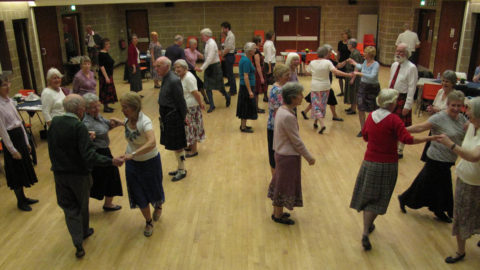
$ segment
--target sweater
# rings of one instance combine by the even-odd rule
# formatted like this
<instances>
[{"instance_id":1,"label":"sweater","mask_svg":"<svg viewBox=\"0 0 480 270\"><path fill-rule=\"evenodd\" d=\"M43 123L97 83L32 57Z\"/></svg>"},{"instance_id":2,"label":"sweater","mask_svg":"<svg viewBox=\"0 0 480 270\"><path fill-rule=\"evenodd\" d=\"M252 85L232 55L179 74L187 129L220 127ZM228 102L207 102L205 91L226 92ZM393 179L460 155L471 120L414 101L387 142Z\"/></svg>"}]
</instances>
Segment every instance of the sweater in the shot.
<instances>
[{"instance_id":1,"label":"sweater","mask_svg":"<svg viewBox=\"0 0 480 270\"><path fill-rule=\"evenodd\" d=\"M52 166L51 169L55 174L65 174L88 175L92 170L93 166L108 166L112 165L112 158L98 154L94 145L90 138L88 131L85 125L79 120L77 116L71 113L67 113L61 116L58 116L53 119L48 132L48 146L49 154Z\"/></svg>"}]
</instances>

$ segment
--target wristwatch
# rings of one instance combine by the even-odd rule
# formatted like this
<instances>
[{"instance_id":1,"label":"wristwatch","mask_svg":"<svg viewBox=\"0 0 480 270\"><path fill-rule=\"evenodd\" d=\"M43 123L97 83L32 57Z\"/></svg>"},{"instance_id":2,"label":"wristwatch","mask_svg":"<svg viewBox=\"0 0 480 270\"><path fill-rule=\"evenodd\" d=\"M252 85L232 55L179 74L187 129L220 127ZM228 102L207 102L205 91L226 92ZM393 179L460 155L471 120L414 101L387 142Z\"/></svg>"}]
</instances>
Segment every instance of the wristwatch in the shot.
<instances>
[{"instance_id":1,"label":"wristwatch","mask_svg":"<svg viewBox=\"0 0 480 270\"><path fill-rule=\"evenodd\" d=\"M136 151L135 151L131 153L131 154L133 158L136 154Z\"/></svg>"}]
</instances>

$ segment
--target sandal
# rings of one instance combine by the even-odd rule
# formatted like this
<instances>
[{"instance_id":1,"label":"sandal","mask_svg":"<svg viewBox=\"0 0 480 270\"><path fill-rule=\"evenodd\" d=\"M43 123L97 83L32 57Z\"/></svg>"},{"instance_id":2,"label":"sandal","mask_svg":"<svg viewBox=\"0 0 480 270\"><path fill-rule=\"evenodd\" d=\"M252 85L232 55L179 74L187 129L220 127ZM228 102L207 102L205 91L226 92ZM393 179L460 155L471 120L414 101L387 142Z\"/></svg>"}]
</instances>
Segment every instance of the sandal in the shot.
<instances>
[{"instance_id":1,"label":"sandal","mask_svg":"<svg viewBox=\"0 0 480 270\"><path fill-rule=\"evenodd\" d=\"M456 255L457 256L453 257L450 256L445 259L445 262L451 264L455 263L461 260L465 257L466 253L462 254L460 254L457 252L456 251Z\"/></svg>"},{"instance_id":2,"label":"sandal","mask_svg":"<svg viewBox=\"0 0 480 270\"><path fill-rule=\"evenodd\" d=\"M148 220L150 221L146 221L146 225L144 230L144 234L146 237L150 237L153 233L153 228L152 219Z\"/></svg>"},{"instance_id":3,"label":"sandal","mask_svg":"<svg viewBox=\"0 0 480 270\"><path fill-rule=\"evenodd\" d=\"M277 218L273 215L272 214L272 219L274 222L286 225L293 225L295 224L294 220L291 220L293 219L283 217L283 214L282 217L278 218Z\"/></svg>"}]
</instances>

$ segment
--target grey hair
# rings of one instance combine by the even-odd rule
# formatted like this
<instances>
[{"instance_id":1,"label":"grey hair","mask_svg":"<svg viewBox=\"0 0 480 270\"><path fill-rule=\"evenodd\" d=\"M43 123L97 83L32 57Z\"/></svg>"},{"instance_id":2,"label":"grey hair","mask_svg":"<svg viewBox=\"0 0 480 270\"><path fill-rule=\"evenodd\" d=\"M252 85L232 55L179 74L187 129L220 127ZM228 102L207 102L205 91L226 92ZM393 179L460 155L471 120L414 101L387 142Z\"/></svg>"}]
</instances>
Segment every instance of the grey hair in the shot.
<instances>
[{"instance_id":1,"label":"grey hair","mask_svg":"<svg viewBox=\"0 0 480 270\"><path fill-rule=\"evenodd\" d=\"M164 56L157 58L156 62L157 61L159 61L163 66L164 64L168 65L169 70L170 69L172 65L172 63L170 59Z\"/></svg>"},{"instance_id":2,"label":"grey hair","mask_svg":"<svg viewBox=\"0 0 480 270\"><path fill-rule=\"evenodd\" d=\"M53 68L50 68L47 72L47 73L46 77L47 81L51 81L49 80L53 78L51 77L58 76L60 78L64 77L63 76L58 69L51 67Z\"/></svg>"},{"instance_id":3,"label":"grey hair","mask_svg":"<svg viewBox=\"0 0 480 270\"><path fill-rule=\"evenodd\" d=\"M174 67L178 66L182 66L181 67L188 70L188 66L187 62L183 59L179 59L175 61L174 66Z\"/></svg>"},{"instance_id":4,"label":"grey hair","mask_svg":"<svg viewBox=\"0 0 480 270\"><path fill-rule=\"evenodd\" d=\"M86 93L83 97L86 103L86 107L89 108L91 103L93 102L97 102L99 101L99 97L96 95L92 93Z\"/></svg>"},{"instance_id":5,"label":"grey hair","mask_svg":"<svg viewBox=\"0 0 480 270\"><path fill-rule=\"evenodd\" d=\"M376 102L379 107L385 109L386 109L392 104L396 103L396 101L398 97L399 94L397 90L393 89L389 88L391 89L382 89L379 94L376 98Z\"/></svg>"},{"instance_id":6,"label":"grey hair","mask_svg":"<svg viewBox=\"0 0 480 270\"><path fill-rule=\"evenodd\" d=\"M285 63L286 65L290 67L291 63L292 60L295 59L300 59L299 55L296 53L290 52L292 53L288 53Z\"/></svg>"},{"instance_id":7,"label":"grey hair","mask_svg":"<svg viewBox=\"0 0 480 270\"><path fill-rule=\"evenodd\" d=\"M132 40L133 38L137 38L138 40L138 38L137 34L132 34L131 36Z\"/></svg>"},{"instance_id":8,"label":"grey hair","mask_svg":"<svg viewBox=\"0 0 480 270\"><path fill-rule=\"evenodd\" d=\"M80 65L82 65L86 62L90 62L90 63L92 62L89 56L82 56L80 61Z\"/></svg>"},{"instance_id":9,"label":"grey hair","mask_svg":"<svg viewBox=\"0 0 480 270\"><path fill-rule=\"evenodd\" d=\"M71 95L63 100L63 106L65 111L67 112L76 114L78 110L79 107L85 104L85 101L83 97L81 96L75 96Z\"/></svg>"},{"instance_id":10,"label":"grey hair","mask_svg":"<svg viewBox=\"0 0 480 270\"><path fill-rule=\"evenodd\" d=\"M452 90L447 96L447 104L448 104L453 101L462 101L460 102L464 103L465 97L464 93L458 90Z\"/></svg>"},{"instance_id":11,"label":"grey hair","mask_svg":"<svg viewBox=\"0 0 480 270\"><path fill-rule=\"evenodd\" d=\"M205 28L201 30L200 33L202 35L209 36L207 37L212 37L213 33L211 29L209 28Z\"/></svg>"},{"instance_id":12,"label":"grey hair","mask_svg":"<svg viewBox=\"0 0 480 270\"><path fill-rule=\"evenodd\" d=\"M404 51L405 49L406 58L408 59L410 57L410 53L408 49L408 45L405 43L401 43L397 45L397 48L401 46L405 48Z\"/></svg>"},{"instance_id":13,"label":"grey hair","mask_svg":"<svg viewBox=\"0 0 480 270\"><path fill-rule=\"evenodd\" d=\"M454 85L457 83L457 77L455 72L451 70L447 70L442 74L442 78L449 81Z\"/></svg>"},{"instance_id":14,"label":"grey hair","mask_svg":"<svg viewBox=\"0 0 480 270\"><path fill-rule=\"evenodd\" d=\"M334 49L333 48L330 44L324 44L323 46L327 48L328 52L330 52Z\"/></svg>"},{"instance_id":15,"label":"grey hair","mask_svg":"<svg viewBox=\"0 0 480 270\"><path fill-rule=\"evenodd\" d=\"M247 42L244 46L244 52L247 53L248 51L252 51L255 50L256 44L253 42Z\"/></svg>"},{"instance_id":16,"label":"grey hair","mask_svg":"<svg viewBox=\"0 0 480 270\"><path fill-rule=\"evenodd\" d=\"M326 46L322 46L317 49L317 53L319 58L324 58L328 55L329 51L329 50Z\"/></svg>"},{"instance_id":17,"label":"grey hair","mask_svg":"<svg viewBox=\"0 0 480 270\"><path fill-rule=\"evenodd\" d=\"M358 43L356 39L352 38L348 40L347 44L353 46L351 47L356 48Z\"/></svg>"},{"instance_id":18,"label":"grey hair","mask_svg":"<svg viewBox=\"0 0 480 270\"><path fill-rule=\"evenodd\" d=\"M189 44L197 44L197 40L195 38L191 38L189 41Z\"/></svg>"},{"instance_id":19,"label":"grey hair","mask_svg":"<svg viewBox=\"0 0 480 270\"><path fill-rule=\"evenodd\" d=\"M476 119L480 119L480 97L476 97L472 99L471 99L466 102L469 107L470 111L471 111L471 115Z\"/></svg>"},{"instance_id":20,"label":"grey hair","mask_svg":"<svg viewBox=\"0 0 480 270\"><path fill-rule=\"evenodd\" d=\"M183 41L183 36L178 34L179 35L175 35L174 40L175 38L175 42L182 41Z\"/></svg>"},{"instance_id":21,"label":"grey hair","mask_svg":"<svg viewBox=\"0 0 480 270\"><path fill-rule=\"evenodd\" d=\"M296 82L287 82L282 88L282 96L285 103L285 104L290 105L295 97L302 93L304 89L302 85L300 83Z\"/></svg>"}]
</instances>

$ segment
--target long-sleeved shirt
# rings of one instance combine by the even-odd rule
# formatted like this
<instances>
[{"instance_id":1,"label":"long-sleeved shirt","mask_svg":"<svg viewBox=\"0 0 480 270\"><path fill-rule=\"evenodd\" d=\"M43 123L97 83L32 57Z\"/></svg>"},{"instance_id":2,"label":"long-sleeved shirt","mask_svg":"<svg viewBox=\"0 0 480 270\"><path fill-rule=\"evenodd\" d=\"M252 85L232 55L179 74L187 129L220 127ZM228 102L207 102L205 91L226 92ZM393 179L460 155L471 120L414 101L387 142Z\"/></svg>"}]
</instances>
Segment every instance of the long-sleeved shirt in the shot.
<instances>
[{"instance_id":1,"label":"long-sleeved shirt","mask_svg":"<svg viewBox=\"0 0 480 270\"><path fill-rule=\"evenodd\" d=\"M56 174L69 174L88 175L94 166L110 166L112 163L112 158L98 154L94 145L90 138L87 128L79 119L75 114L69 113L65 113L63 116L55 117L52 121L48 134L48 144L49 154L52 165L51 170Z\"/></svg>"},{"instance_id":2,"label":"long-sleeved shirt","mask_svg":"<svg viewBox=\"0 0 480 270\"><path fill-rule=\"evenodd\" d=\"M4 145L8 151L13 154L19 151L14 147L7 130L11 130L20 127L22 128L24 135L26 144L29 145L28 138L22 123L22 121L11 99L7 98L0 97L0 136Z\"/></svg>"},{"instance_id":3,"label":"long-sleeved shirt","mask_svg":"<svg viewBox=\"0 0 480 270\"><path fill-rule=\"evenodd\" d=\"M128 48L128 56L127 60L128 66L138 66L140 62L139 55L139 51L137 47L132 43L131 43Z\"/></svg>"},{"instance_id":4,"label":"long-sleeved shirt","mask_svg":"<svg viewBox=\"0 0 480 270\"><path fill-rule=\"evenodd\" d=\"M309 151L308 151L300 137L299 132L299 128L296 116L295 116L294 112L283 106L281 106L277 111L275 116L274 127L274 131L273 148L275 152L281 155L301 155L308 161L312 160L313 158Z\"/></svg>"},{"instance_id":5,"label":"long-sleeved shirt","mask_svg":"<svg viewBox=\"0 0 480 270\"><path fill-rule=\"evenodd\" d=\"M89 79L81 70L79 71L78 71L74 77L73 84L73 93L78 94L83 96L83 95L87 93L91 93L96 94L96 80L92 71L88 71L89 73Z\"/></svg>"},{"instance_id":6,"label":"long-sleeved shirt","mask_svg":"<svg viewBox=\"0 0 480 270\"><path fill-rule=\"evenodd\" d=\"M61 115L64 113L63 102L65 95L61 89L57 91L48 87L43 90L41 94L42 110L43 115L46 122L52 121L53 117Z\"/></svg>"},{"instance_id":7,"label":"long-sleeved shirt","mask_svg":"<svg viewBox=\"0 0 480 270\"><path fill-rule=\"evenodd\" d=\"M158 101L159 106L161 107L163 106L172 108L177 110L180 114L183 120L185 119L187 111L186 101L185 101L184 97L182 84L180 79L173 71L169 71L163 78L159 96Z\"/></svg>"},{"instance_id":8,"label":"long-sleeved shirt","mask_svg":"<svg viewBox=\"0 0 480 270\"><path fill-rule=\"evenodd\" d=\"M380 64L376 61L374 61L369 67L367 64L367 60L365 60L362 65L357 63L356 68L362 72L361 82L372 84L377 84L379 83L378 79L378 75Z\"/></svg>"},{"instance_id":9,"label":"long-sleeved shirt","mask_svg":"<svg viewBox=\"0 0 480 270\"><path fill-rule=\"evenodd\" d=\"M265 56L264 63L276 63L276 50L273 41L270 40L266 40L263 46L264 56Z\"/></svg>"},{"instance_id":10,"label":"long-sleeved shirt","mask_svg":"<svg viewBox=\"0 0 480 270\"><path fill-rule=\"evenodd\" d=\"M235 36L232 31L229 30L225 39L224 44L224 50L227 49L228 49L228 53L235 53Z\"/></svg>"},{"instance_id":11,"label":"long-sleeved shirt","mask_svg":"<svg viewBox=\"0 0 480 270\"><path fill-rule=\"evenodd\" d=\"M89 131L95 131L95 138L92 143L98 148L108 148L110 143L108 133L110 129L110 121L104 118L99 114L95 117L92 116L86 113L82 121L85 125Z\"/></svg>"},{"instance_id":12,"label":"long-sleeved shirt","mask_svg":"<svg viewBox=\"0 0 480 270\"><path fill-rule=\"evenodd\" d=\"M186 60L189 65L189 69L190 67L190 66L194 68L196 64L198 58L201 54L196 48L193 52L190 48L184 50Z\"/></svg>"},{"instance_id":13,"label":"long-sleeved shirt","mask_svg":"<svg viewBox=\"0 0 480 270\"><path fill-rule=\"evenodd\" d=\"M191 64L187 60L184 49L182 48L177 44L170 45L172 46L167 47L165 54L166 57L169 58L173 66L175 62L176 61L180 59L186 60L190 70L194 68L194 64L192 67Z\"/></svg>"},{"instance_id":14,"label":"long-sleeved shirt","mask_svg":"<svg viewBox=\"0 0 480 270\"><path fill-rule=\"evenodd\" d=\"M400 65L400 69L396 80L393 88L397 90L401 94L407 94L406 103L405 101L404 109L411 110L413 104L413 100L416 88L418 77L418 72L416 66L408 60L406 60ZM388 87L391 83L397 69L399 62L394 62L391 67L390 72L390 77Z\"/></svg>"},{"instance_id":15,"label":"long-sleeved shirt","mask_svg":"<svg viewBox=\"0 0 480 270\"><path fill-rule=\"evenodd\" d=\"M204 57L205 55L205 60L201 68L204 72L208 66L212 64L214 64L220 62L220 59L218 53L218 47L215 41L211 38L209 38L206 43Z\"/></svg>"}]
</instances>

